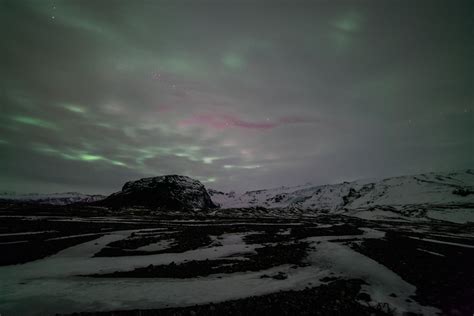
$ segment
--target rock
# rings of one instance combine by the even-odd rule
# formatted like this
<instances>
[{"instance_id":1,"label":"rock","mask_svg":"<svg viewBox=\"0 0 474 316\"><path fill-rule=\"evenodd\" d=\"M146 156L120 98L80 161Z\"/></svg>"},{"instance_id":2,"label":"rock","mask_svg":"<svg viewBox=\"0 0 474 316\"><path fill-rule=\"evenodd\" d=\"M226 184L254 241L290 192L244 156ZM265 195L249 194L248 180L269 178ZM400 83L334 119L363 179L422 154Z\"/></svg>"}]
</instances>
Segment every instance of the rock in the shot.
<instances>
[{"instance_id":1,"label":"rock","mask_svg":"<svg viewBox=\"0 0 474 316\"><path fill-rule=\"evenodd\" d=\"M325 277L321 279L320 280L320 281L325 282L330 282L340 279L337 277Z\"/></svg>"},{"instance_id":2,"label":"rock","mask_svg":"<svg viewBox=\"0 0 474 316\"><path fill-rule=\"evenodd\" d=\"M117 208L137 206L172 211L187 211L208 209L217 207L215 206L203 184L198 181L185 176L173 175L166 175L157 177L145 178L135 181L130 181L125 184L120 192L116 192L99 203L102 205Z\"/></svg>"},{"instance_id":3,"label":"rock","mask_svg":"<svg viewBox=\"0 0 474 316\"><path fill-rule=\"evenodd\" d=\"M357 295L357 299L363 301L367 302L371 301L371 298L369 294L365 293L360 293Z\"/></svg>"},{"instance_id":4,"label":"rock","mask_svg":"<svg viewBox=\"0 0 474 316\"><path fill-rule=\"evenodd\" d=\"M279 280L283 280L287 279L287 275L285 273L281 272L279 272L279 273L271 277L274 279Z\"/></svg>"}]
</instances>

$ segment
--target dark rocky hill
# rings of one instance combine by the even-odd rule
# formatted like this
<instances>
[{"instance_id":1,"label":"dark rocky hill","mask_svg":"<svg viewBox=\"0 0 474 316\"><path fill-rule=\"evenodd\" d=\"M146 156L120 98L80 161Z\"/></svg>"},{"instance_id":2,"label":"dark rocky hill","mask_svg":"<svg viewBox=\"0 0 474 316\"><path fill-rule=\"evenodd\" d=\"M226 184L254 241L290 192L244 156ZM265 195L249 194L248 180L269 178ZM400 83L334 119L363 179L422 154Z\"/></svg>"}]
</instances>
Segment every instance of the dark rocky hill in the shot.
<instances>
[{"instance_id":1,"label":"dark rocky hill","mask_svg":"<svg viewBox=\"0 0 474 316\"><path fill-rule=\"evenodd\" d=\"M217 207L212 201L207 191L202 183L186 176L174 175L166 175L157 177L145 178L135 181L129 181L123 186L122 190L111 195L99 203L105 206L120 208L137 206L174 211L198 210L214 208Z\"/></svg>"}]
</instances>

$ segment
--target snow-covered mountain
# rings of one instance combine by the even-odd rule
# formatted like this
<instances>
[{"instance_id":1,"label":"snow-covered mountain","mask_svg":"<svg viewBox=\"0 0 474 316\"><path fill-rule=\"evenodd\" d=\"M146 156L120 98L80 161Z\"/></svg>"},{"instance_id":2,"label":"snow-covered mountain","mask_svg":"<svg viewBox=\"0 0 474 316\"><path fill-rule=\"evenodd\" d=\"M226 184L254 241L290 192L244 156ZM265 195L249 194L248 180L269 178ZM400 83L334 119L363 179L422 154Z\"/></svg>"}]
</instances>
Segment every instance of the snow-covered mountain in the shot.
<instances>
[{"instance_id":1,"label":"snow-covered mountain","mask_svg":"<svg viewBox=\"0 0 474 316\"><path fill-rule=\"evenodd\" d=\"M10 201L15 202L61 205L85 202L92 202L96 205L120 208L140 207L172 211L207 210L209 216L254 217L286 217L317 216L323 214L338 214L354 216L367 219L384 219L411 220L415 218L420 220L433 219L463 223L474 222L474 170L430 173L378 179L360 180L328 185L320 185L306 184L298 186L285 186L269 189L250 191L240 194L233 192L223 192L205 188L200 182L187 177L175 175L149 178L127 182L120 191L107 197L100 195L87 195L73 192L48 194L18 194L0 191L0 202ZM215 210L216 205L221 208Z\"/></svg>"},{"instance_id":2,"label":"snow-covered mountain","mask_svg":"<svg viewBox=\"0 0 474 316\"><path fill-rule=\"evenodd\" d=\"M26 194L17 194L13 192L0 192L0 200L17 202L32 203L44 204L55 205L66 205L76 203L91 202L95 202L101 200L106 197L102 195L91 195L83 194L75 192L57 193L45 194L32 193Z\"/></svg>"},{"instance_id":3,"label":"snow-covered mountain","mask_svg":"<svg viewBox=\"0 0 474 316\"><path fill-rule=\"evenodd\" d=\"M213 190L209 190L212 200L223 209L257 207L269 209L283 209L313 211L328 213L344 213L355 214L362 217L371 217L379 211L394 212L399 215L415 216L443 217L435 210L443 210L457 208L467 209L472 208L468 215L474 215L474 169L456 172L430 173L379 179L361 180L336 184L315 186L310 184L290 187L281 187L263 190L251 191L238 195L233 192L227 193Z\"/></svg>"}]
</instances>

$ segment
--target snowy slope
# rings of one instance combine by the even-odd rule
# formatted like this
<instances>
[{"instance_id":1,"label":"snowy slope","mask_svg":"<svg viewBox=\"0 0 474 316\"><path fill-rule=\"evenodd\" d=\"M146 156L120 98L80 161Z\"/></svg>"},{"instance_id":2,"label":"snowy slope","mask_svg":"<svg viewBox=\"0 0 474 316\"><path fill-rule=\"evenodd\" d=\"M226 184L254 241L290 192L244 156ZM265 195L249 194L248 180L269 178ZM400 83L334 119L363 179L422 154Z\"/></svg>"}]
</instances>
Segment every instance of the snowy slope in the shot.
<instances>
[{"instance_id":1,"label":"snowy slope","mask_svg":"<svg viewBox=\"0 0 474 316\"><path fill-rule=\"evenodd\" d=\"M474 178L474 170L465 170L460 172L430 173L381 179L361 180L331 185L314 186L310 184L292 187L282 187L265 190L250 191L240 195L233 193L227 193L211 190L209 192L214 202L220 205L221 209L236 208L261 207L269 209L296 209L310 211L310 210L337 213L349 213L353 214L357 211L377 208L386 209L407 215L413 215L415 208L420 216L425 216L429 210L461 207L465 209L474 207ZM433 218L437 216L435 211Z\"/></svg>"},{"instance_id":2,"label":"snowy slope","mask_svg":"<svg viewBox=\"0 0 474 316\"><path fill-rule=\"evenodd\" d=\"M101 200L105 198L105 196L99 195L90 195L73 192L60 193L44 194L33 193L27 194L17 194L13 192L0 192L0 200L4 200L20 202L33 203L45 204L56 205L66 205L75 203L86 202L93 202Z\"/></svg>"}]
</instances>

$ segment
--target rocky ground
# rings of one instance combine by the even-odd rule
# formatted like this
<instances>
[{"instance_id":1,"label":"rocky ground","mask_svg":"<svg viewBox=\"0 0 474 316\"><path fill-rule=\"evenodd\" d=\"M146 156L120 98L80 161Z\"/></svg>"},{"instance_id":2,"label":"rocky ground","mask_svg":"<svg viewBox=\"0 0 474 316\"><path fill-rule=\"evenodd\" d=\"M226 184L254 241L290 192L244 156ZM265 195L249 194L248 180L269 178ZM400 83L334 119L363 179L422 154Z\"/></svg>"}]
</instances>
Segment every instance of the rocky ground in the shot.
<instances>
[{"instance_id":1,"label":"rocky ground","mask_svg":"<svg viewBox=\"0 0 474 316\"><path fill-rule=\"evenodd\" d=\"M0 212L0 276L2 280L0 310L3 315L52 315L56 314L105 315L275 315L366 315L415 314L472 315L474 291L474 225L427 221L423 222L371 221L343 216L321 216L314 218L286 219L245 219L161 218L142 216L114 216L95 213L86 217L82 211L43 208L16 213L11 210Z\"/></svg>"},{"instance_id":2,"label":"rocky ground","mask_svg":"<svg viewBox=\"0 0 474 316\"><path fill-rule=\"evenodd\" d=\"M368 298L360 294L361 286L364 282L360 280L339 280L318 287L308 288L298 291L284 291L266 295L258 296L212 304L199 305L179 308L168 308L153 310L136 310L107 312L77 313L71 314L77 316L136 316L167 315L171 316L186 315L287 315L327 315L331 316L340 315L391 315L395 312L386 304L380 304L373 306L364 303Z\"/></svg>"}]
</instances>

